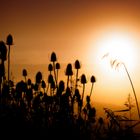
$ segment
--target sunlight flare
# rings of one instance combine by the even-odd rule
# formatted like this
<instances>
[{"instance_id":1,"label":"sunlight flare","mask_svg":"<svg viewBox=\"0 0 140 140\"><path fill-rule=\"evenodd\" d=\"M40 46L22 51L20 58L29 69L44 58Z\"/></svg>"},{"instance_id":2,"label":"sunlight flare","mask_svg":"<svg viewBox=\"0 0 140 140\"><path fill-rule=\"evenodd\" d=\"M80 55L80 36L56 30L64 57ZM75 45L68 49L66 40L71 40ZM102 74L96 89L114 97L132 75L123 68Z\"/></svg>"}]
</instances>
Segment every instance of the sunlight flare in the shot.
<instances>
[{"instance_id":1,"label":"sunlight flare","mask_svg":"<svg viewBox=\"0 0 140 140\"><path fill-rule=\"evenodd\" d=\"M100 41L96 44L98 45L100 49L99 52L101 57L107 57L105 56L109 57L108 56L112 59L116 59L125 63L129 69L133 69L135 64L135 61L136 53L134 49L135 47L135 42L132 36L130 36L126 33L113 32L108 34L102 38L100 38Z\"/></svg>"}]
</instances>

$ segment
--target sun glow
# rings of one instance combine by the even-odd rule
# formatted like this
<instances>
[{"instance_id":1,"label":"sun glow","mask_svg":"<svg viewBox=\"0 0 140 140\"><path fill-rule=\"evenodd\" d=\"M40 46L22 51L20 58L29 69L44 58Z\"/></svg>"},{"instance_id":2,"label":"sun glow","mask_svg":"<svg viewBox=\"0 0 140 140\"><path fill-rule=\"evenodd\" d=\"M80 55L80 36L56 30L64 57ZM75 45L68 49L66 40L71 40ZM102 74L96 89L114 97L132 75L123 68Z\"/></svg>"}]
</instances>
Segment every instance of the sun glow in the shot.
<instances>
[{"instance_id":1,"label":"sun glow","mask_svg":"<svg viewBox=\"0 0 140 140\"><path fill-rule=\"evenodd\" d=\"M125 64L128 68L132 70L133 69L135 64L135 60L136 54L134 49L135 47L135 42L133 38L127 34L120 33L114 32L116 33L112 33L108 34L102 38L100 38L100 41L98 41L97 45L99 49L99 56L102 57L104 56L109 58L110 60L108 61L113 60L117 60L121 62L125 63Z\"/></svg>"}]
</instances>

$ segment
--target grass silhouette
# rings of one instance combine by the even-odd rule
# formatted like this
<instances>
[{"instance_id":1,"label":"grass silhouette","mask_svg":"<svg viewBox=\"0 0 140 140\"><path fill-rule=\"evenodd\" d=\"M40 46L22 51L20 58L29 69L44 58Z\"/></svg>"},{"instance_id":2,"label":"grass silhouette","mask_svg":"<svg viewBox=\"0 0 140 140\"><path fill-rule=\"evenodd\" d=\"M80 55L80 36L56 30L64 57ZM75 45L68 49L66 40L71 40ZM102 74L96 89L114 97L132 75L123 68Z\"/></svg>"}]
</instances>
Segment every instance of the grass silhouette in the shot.
<instances>
[{"instance_id":1,"label":"grass silhouette","mask_svg":"<svg viewBox=\"0 0 140 140\"><path fill-rule=\"evenodd\" d=\"M111 63L111 66L115 66L116 68L122 65L124 68L126 72L130 82L133 92L135 98L137 109L139 120L140 118L140 112L137 98L134 86L131 78L126 66L124 62L118 62L117 60L113 60Z\"/></svg>"}]
</instances>

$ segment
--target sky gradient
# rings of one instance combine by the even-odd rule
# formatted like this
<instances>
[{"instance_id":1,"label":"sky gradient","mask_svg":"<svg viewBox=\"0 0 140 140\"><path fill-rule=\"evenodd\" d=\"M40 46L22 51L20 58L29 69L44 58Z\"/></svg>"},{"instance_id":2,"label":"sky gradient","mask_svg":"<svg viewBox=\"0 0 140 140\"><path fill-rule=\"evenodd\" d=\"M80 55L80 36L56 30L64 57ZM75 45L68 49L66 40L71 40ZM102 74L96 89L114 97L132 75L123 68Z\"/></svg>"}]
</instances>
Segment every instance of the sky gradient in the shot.
<instances>
[{"instance_id":1,"label":"sky gradient","mask_svg":"<svg viewBox=\"0 0 140 140\"><path fill-rule=\"evenodd\" d=\"M98 97L94 97L100 100L99 98L104 97L106 102L109 100L107 94L109 92L113 92L117 89L120 93L124 92L123 99L125 99L129 92L132 92L127 76L121 77L117 76L120 74L108 75L109 71L104 73L103 67L101 66L98 58L103 56L98 56L98 52L102 46L96 45L105 37L112 32L120 32L120 34L125 34L129 35L134 38L136 44L134 48L136 53L134 55L136 56L134 69L130 72L134 81L135 86L137 91L140 91L139 85L140 69L140 65L138 60L140 60L140 45L139 41L140 35L140 2L137 0L0 0L0 15L1 19L0 26L0 39L5 41L7 36L9 33L13 35L14 43L11 50L11 64L48 64L52 51L56 52L58 59L60 63L72 63L78 58L82 64L90 64L90 72L94 74L98 78L98 83L96 89L96 94L101 95ZM113 99L117 97L109 93L109 97ZM114 83L111 90L109 86L110 83ZM84 70L88 72L88 66ZM128 88L119 87L121 85ZM100 89L103 87L104 92ZM118 100L123 97L119 96Z\"/></svg>"}]
</instances>

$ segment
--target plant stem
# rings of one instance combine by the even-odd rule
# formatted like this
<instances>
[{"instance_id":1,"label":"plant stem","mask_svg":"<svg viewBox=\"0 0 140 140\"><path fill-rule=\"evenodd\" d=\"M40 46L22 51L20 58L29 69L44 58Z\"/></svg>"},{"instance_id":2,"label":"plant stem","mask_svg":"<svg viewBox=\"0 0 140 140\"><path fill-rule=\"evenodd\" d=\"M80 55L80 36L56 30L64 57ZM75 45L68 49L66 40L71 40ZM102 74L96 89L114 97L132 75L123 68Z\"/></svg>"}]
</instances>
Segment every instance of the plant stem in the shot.
<instances>
[{"instance_id":1,"label":"plant stem","mask_svg":"<svg viewBox=\"0 0 140 140\"><path fill-rule=\"evenodd\" d=\"M78 76L78 70L77 68L76 75L76 80L75 89L77 89Z\"/></svg>"},{"instance_id":2,"label":"plant stem","mask_svg":"<svg viewBox=\"0 0 140 140\"><path fill-rule=\"evenodd\" d=\"M57 78L55 68L55 62L53 62L54 73L54 77L56 84L56 88L57 86Z\"/></svg>"},{"instance_id":3,"label":"plant stem","mask_svg":"<svg viewBox=\"0 0 140 140\"><path fill-rule=\"evenodd\" d=\"M8 58L8 82L10 79L10 45L9 45Z\"/></svg>"},{"instance_id":4,"label":"plant stem","mask_svg":"<svg viewBox=\"0 0 140 140\"><path fill-rule=\"evenodd\" d=\"M137 98L136 93L134 88L133 83L130 76L128 71L124 63L122 63L128 76L129 80L131 84L134 95L136 103L138 114L140 120L140 112Z\"/></svg>"},{"instance_id":5,"label":"plant stem","mask_svg":"<svg viewBox=\"0 0 140 140\"><path fill-rule=\"evenodd\" d=\"M92 93L93 87L94 84L92 83L90 94L90 98Z\"/></svg>"}]
</instances>

